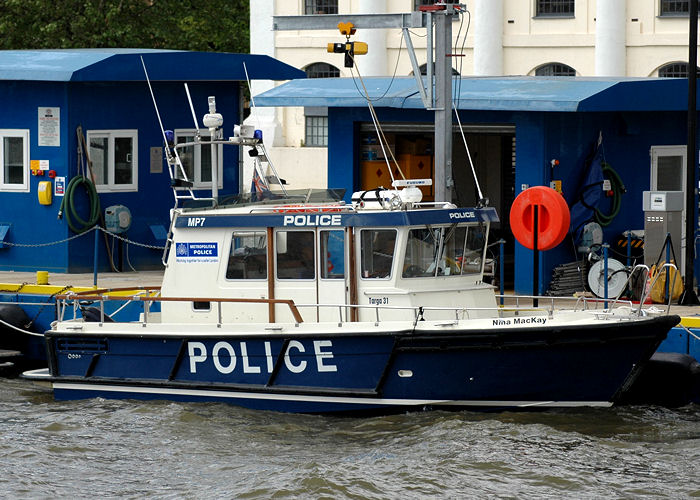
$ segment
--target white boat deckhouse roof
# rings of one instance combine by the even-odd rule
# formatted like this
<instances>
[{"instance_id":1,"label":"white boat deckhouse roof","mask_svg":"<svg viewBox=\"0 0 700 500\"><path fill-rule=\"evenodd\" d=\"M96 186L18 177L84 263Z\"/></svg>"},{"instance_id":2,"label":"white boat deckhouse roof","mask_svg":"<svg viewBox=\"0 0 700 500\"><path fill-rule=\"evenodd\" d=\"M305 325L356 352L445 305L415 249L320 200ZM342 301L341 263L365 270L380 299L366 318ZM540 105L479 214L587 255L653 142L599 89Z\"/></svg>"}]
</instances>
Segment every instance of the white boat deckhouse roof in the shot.
<instances>
[{"instance_id":1,"label":"white boat deckhouse roof","mask_svg":"<svg viewBox=\"0 0 700 500\"><path fill-rule=\"evenodd\" d=\"M687 109L687 79L575 77L538 77L518 76L514 77L472 77L453 80L453 94L456 107L461 110L581 112L610 111L681 111ZM290 81L255 97L256 106L300 106L363 107L367 105L360 83L352 78L322 78ZM424 107L413 77L401 77L392 79L387 77L370 77L363 80L374 106L410 109L420 109Z\"/></svg>"}]
</instances>

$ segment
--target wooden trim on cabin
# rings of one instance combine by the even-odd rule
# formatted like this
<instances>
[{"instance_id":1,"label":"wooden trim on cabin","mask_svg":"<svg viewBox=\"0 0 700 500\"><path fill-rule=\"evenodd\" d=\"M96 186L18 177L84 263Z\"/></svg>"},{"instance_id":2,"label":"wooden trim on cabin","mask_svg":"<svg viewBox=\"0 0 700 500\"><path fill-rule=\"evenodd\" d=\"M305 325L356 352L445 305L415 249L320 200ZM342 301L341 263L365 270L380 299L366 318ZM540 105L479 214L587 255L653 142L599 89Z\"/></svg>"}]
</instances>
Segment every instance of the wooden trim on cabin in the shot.
<instances>
[{"instance_id":1,"label":"wooden trim on cabin","mask_svg":"<svg viewBox=\"0 0 700 500\"><path fill-rule=\"evenodd\" d=\"M268 241L267 248L268 274L268 299L274 299L275 295L274 276L275 272L274 261L274 229L271 227L267 227L267 237ZM269 318L269 323L275 323L275 302L268 302Z\"/></svg>"},{"instance_id":2,"label":"wooden trim on cabin","mask_svg":"<svg viewBox=\"0 0 700 500\"><path fill-rule=\"evenodd\" d=\"M350 305L358 305L357 273L356 256L354 232L354 227L348 227L347 231L349 254L349 264L348 268L349 274L349 297ZM358 322L358 307L350 307L350 322Z\"/></svg>"}]
</instances>

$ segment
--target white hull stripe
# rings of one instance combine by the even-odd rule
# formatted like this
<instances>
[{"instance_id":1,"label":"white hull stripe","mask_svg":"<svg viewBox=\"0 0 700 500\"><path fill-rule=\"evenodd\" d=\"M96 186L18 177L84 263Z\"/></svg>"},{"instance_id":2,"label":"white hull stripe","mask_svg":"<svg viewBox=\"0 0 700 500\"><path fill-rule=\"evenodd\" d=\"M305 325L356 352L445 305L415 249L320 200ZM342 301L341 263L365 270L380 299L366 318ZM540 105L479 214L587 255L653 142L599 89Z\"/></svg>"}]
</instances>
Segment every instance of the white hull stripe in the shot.
<instances>
[{"instance_id":1,"label":"white hull stripe","mask_svg":"<svg viewBox=\"0 0 700 500\"><path fill-rule=\"evenodd\" d=\"M501 407L579 407L583 406L592 407L610 407L613 403L606 401L509 401L487 400L441 400L419 399L393 399L358 397L321 396L296 394L271 394L247 392L146 387L136 387L112 385L63 383L54 381L53 386L54 390L69 390L84 391L138 393L171 396L209 397L231 399L245 399L319 403L327 403L384 406L419 406L423 405L446 406Z\"/></svg>"}]
</instances>

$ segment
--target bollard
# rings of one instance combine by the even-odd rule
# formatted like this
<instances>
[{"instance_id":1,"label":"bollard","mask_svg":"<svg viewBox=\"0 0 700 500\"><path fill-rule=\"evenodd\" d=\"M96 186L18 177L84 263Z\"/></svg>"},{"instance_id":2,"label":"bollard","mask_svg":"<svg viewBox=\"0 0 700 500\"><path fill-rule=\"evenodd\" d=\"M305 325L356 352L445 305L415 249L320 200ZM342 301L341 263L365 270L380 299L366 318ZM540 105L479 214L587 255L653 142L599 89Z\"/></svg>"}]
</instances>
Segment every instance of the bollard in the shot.
<instances>
[{"instance_id":1,"label":"bollard","mask_svg":"<svg viewBox=\"0 0 700 500\"><path fill-rule=\"evenodd\" d=\"M48 271L37 271L36 276L36 284L39 285L48 285L49 283L49 275Z\"/></svg>"}]
</instances>

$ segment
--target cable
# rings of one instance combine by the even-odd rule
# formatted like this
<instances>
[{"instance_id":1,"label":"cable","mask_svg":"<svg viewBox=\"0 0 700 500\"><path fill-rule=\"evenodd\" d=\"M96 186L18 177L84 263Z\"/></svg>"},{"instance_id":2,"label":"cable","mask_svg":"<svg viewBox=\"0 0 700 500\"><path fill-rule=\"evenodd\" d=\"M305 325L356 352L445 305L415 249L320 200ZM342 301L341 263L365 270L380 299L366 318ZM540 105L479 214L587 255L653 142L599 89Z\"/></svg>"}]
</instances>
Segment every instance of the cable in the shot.
<instances>
[{"instance_id":1,"label":"cable","mask_svg":"<svg viewBox=\"0 0 700 500\"><path fill-rule=\"evenodd\" d=\"M613 194L612 199L612 204L610 212L607 215L597 208L594 209L594 216L596 221L603 227L608 226L619 213L621 206L621 197L626 191L623 181L617 172L607 163L603 162L602 165L602 169L603 175L608 177L611 183L611 190Z\"/></svg>"},{"instance_id":2,"label":"cable","mask_svg":"<svg viewBox=\"0 0 700 500\"><path fill-rule=\"evenodd\" d=\"M67 224L73 232L80 234L92 228L98 221L100 214L100 203L94 183L88 178L83 175L77 175L71 179L67 186L59 211L59 219L64 213ZM76 209L74 196L78 186L83 186L88 197L90 213L87 220L82 219Z\"/></svg>"},{"instance_id":3,"label":"cable","mask_svg":"<svg viewBox=\"0 0 700 500\"><path fill-rule=\"evenodd\" d=\"M369 102L377 101L385 97L388 92L392 86L396 76L402 48L404 35L403 30L402 31L399 48L399 52L397 58L393 74L390 82L387 88L381 96L374 98L370 98L365 88L364 94L357 85L351 66L350 70L354 85L359 94ZM352 55L353 64L353 68L357 66L356 61ZM358 77L359 75L359 69L358 71Z\"/></svg>"}]
</instances>

